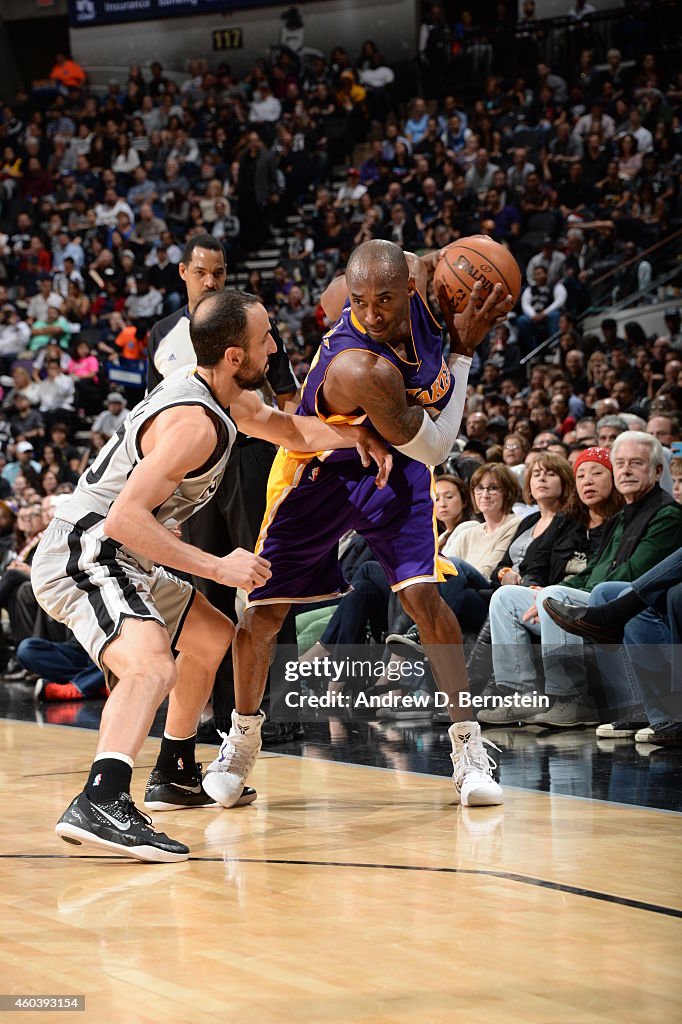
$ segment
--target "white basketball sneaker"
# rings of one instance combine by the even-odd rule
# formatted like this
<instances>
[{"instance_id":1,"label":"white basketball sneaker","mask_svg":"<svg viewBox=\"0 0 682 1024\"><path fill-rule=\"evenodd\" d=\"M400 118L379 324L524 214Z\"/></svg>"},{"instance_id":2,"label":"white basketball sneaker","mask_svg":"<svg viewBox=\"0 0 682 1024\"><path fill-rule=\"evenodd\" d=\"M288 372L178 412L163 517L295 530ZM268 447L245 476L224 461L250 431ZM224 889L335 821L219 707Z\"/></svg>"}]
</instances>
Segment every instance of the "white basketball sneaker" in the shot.
<instances>
[{"instance_id":1,"label":"white basketball sneaker","mask_svg":"<svg viewBox=\"0 0 682 1024\"><path fill-rule=\"evenodd\" d=\"M225 807L232 807L239 801L248 778L255 764L261 749L261 728L266 716L261 712L254 716L240 715L233 709L231 718L232 722L229 734L221 732L223 740L218 756L207 768L202 784L204 791L218 803Z\"/></svg>"},{"instance_id":2,"label":"white basketball sneaker","mask_svg":"<svg viewBox=\"0 0 682 1024\"><path fill-rule=\"evenodd\" d=\"M457 796L463 806L486 806L503 804L504 800L502 787L493 779L493 769L497 766L485 748L484 744L499 750L495 744L482 738L479 722L460 722L452 725L448 731L454 748L451 756L453 764L453 779Z\"/></svg>"}]
</instances>

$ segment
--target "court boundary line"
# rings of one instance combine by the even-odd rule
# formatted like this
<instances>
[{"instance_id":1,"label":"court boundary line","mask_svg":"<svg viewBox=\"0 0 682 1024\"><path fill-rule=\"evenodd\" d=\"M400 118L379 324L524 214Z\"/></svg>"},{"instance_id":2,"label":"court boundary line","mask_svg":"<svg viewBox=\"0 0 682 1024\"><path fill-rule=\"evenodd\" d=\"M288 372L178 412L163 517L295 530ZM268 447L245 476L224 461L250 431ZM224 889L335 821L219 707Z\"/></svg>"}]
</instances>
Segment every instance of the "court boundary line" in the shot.
<instances>
[{"instance_id":1,"label":"court boundary line","mask_svg":"<svg viewBox=\"0 0 682 1024\"><path fill-rule=\"evenodd\" d=\"M322 861L282 858L249 858L189 855L188 862L201 863L234 863L288 866L338 868L417 872L488 877L609 903L641 911L682 919L682 910L612 894L516 873L486 869L460 868L444 866L406 865L381 863ZM88 854L76 857L66 854L0 854L0 860L63 860L75 863L83 859L122 863L124 857Z\"/></svg>"}]
</instances>

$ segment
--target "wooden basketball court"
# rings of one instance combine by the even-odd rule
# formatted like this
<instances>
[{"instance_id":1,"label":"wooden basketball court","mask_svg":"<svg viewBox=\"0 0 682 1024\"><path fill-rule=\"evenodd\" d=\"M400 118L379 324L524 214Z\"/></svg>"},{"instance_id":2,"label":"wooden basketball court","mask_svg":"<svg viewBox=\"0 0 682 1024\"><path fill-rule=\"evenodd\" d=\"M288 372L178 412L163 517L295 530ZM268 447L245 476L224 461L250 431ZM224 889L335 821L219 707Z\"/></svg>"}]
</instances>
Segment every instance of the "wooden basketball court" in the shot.
<instances>
[{"instance_id":1,"label":"wooden basketball court","mask_svg":"<svg viewBox=\"0 0 682 1024\"><path fill-rule=\"evenodd\" d=\"M85 1013L59 1012L58 1020L171 1024L322 1022L329 1024L415 1024L492 1019L509 1024L675 1021L682 1017L679 953L681 936L680 816L670 813L507 788L505 808L464 809L452 804L453 790L447 779L264 753L252 777L260 797L254 806L232 810L203 809L155 815L155 824L192 847L192 859L180 865L144 865L67 846L54 835L53 825L86 777L96 739L92 731L1 720L3 830L0 856L3 935L2 994L86 995ZM134 774L133 793L139 805L159 741L148 740ZM50 1020L56 1012L3 1012L2 1020ZM214 758L216 748L199 748L205 762Z\"/></svg>"}]
</instances>

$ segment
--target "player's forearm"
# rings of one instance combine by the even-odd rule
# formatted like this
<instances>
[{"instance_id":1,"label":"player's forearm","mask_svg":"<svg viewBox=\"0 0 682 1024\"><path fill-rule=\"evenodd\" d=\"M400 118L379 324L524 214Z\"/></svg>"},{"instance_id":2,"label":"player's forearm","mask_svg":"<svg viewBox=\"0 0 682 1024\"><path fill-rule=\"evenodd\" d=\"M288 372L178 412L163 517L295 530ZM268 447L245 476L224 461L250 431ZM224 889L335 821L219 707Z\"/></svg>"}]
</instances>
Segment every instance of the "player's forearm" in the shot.
<instances>
[{"instance_id":1,"label":"player's forearm","mask_svg":"<svg viewBox=\"0 0 682 1024\"><path fill-rule=\"evenodd\" d=\"M108 513L103 525L106 535L136 553L158 564L207 579L212 579L219 559L181 540L159 523L149 510L128 505L117 507L116 501Z\"/></svg>"},{"instance_id":2,"label":"player's forearm","mask_svg":"<svg viewBox=\"0 0 682 1024\"><path fill-rule=\"evenodd\" d=\"M399 451L411 458L429 465L439 465L447 459L457 439L460 429L466 401L466 392L471 361L471 357L459 355L453 368L455 383L450 399L435 422L423 410L423 418L419 429L413 438L405 443L396 445Z\"/></svg>"},{"instance_id":3,"label":"player's forearm","mask_svg":"<svg viewBox=\"0 0 682 1024\"><path fill-rule=\"evenodd\" d=\"M325 423L313 416L290 416L291 422L288 427L287 434L288 440L282 443L290 450L301 452L312 452L332 450L347 448L354 448L361 436L361 431L359 427L344 425L335 426Z\"/></svg>"}]
</instances>

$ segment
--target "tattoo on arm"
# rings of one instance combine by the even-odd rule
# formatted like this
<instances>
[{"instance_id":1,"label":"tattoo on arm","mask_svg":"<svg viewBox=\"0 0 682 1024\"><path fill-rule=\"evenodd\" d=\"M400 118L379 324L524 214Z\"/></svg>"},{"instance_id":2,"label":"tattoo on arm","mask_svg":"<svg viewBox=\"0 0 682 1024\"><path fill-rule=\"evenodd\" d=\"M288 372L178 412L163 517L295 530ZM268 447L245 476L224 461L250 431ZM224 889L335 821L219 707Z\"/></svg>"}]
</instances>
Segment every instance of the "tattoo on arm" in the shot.
<instances>
[{"instance_id":1,"label":"tattoo on arm","mask_svg":"<svg viewBox=\"0 0 682 1024\"><path fill-rule=\"evenodd\" d=\"M398 372L390 365L379 360L367 372L365 367L349 367L344 382L349 396L366 412L377 431L388 443L395 445L402 445L413 439L421 428L425 411L419 406L408 406L406 398L404 384Z\"/></svg>"}]
</instances>

